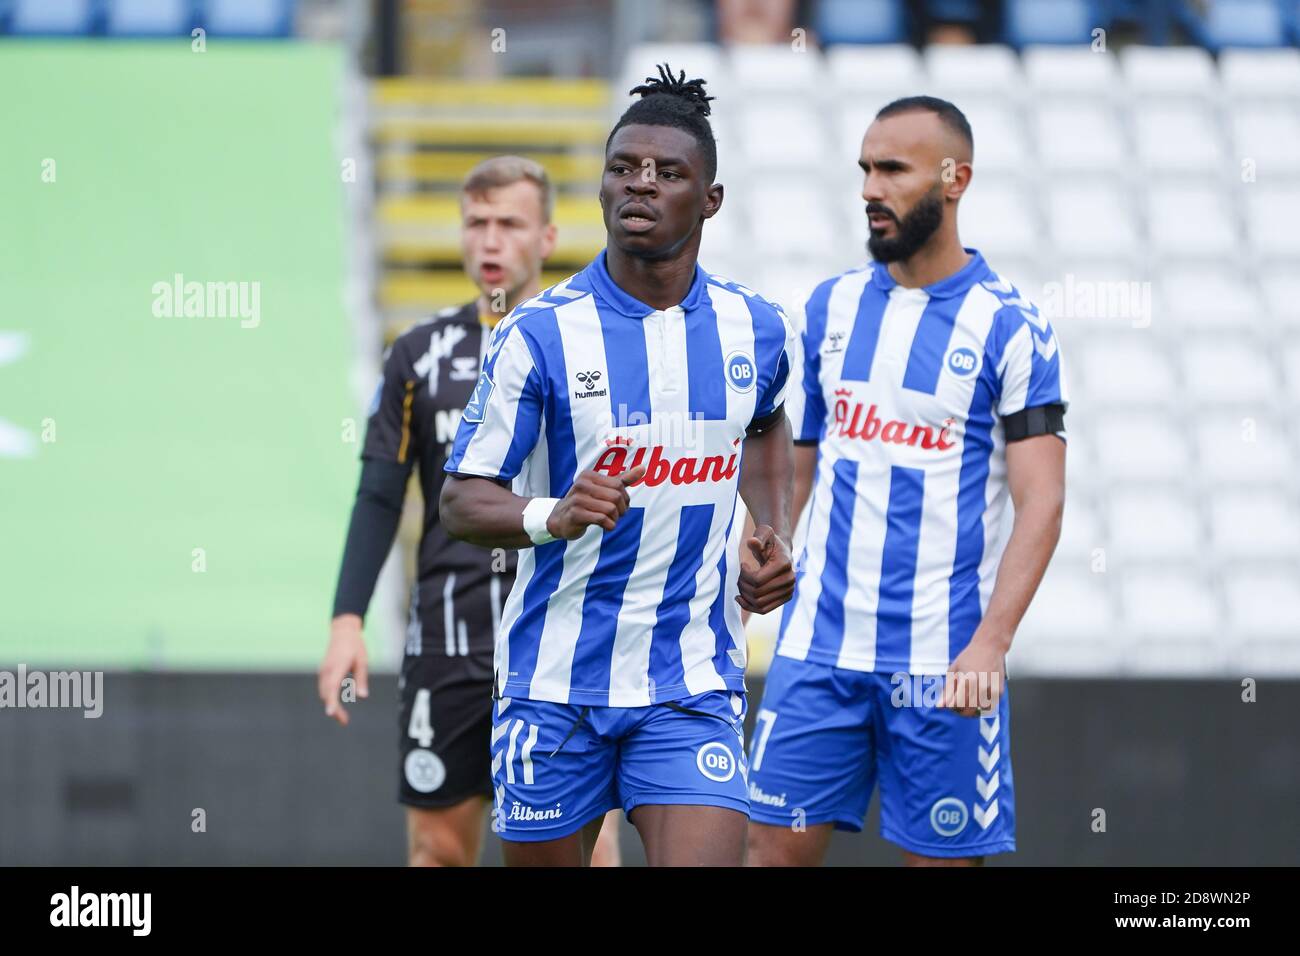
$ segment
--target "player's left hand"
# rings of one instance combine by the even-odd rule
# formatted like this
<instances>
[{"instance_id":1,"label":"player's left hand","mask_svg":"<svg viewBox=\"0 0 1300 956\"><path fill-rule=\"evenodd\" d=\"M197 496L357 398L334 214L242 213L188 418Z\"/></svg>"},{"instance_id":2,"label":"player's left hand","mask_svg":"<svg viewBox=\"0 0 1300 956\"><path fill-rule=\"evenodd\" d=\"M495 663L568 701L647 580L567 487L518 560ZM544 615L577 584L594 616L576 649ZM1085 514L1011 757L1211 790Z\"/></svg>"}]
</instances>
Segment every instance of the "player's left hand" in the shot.
<instances>
[{"instance_id":1,"label":"player's left hand","mask_svg":"<svg viewBox=\"0 0 1300 956\"><path fill-rule=\"evenodd\" d=\"M949 666L941 706L954 709L961 716L969 717L996 712L1005 678L1005 654L990 641L983 639L977 633L965 648Z\"/></svg>"},{"instance_id":2,"label":"player's left hand","mask_svg":"<svg viewBox=\"0 0 1300 956\"><path fill-rule=\"evenodd\" d=\"M768 524L756 527L741 549L737 601L743 609L758 613L766 613L786 603L793 594L795 578L789 545Z\"/></svg>"}]
</instances>

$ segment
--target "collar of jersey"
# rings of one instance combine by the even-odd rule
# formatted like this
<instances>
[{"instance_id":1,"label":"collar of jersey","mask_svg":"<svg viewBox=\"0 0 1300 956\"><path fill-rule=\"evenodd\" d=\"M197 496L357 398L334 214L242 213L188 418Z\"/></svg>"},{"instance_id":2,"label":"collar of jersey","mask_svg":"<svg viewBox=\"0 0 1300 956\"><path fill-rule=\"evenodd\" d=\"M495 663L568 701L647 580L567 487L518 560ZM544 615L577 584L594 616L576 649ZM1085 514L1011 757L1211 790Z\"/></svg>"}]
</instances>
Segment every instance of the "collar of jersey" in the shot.
<instances>
[{"instance_id":1,"label":"collar of jersey","mask_svg":"<svg viewBox=\"0 0 1300 956\"><path fill-rule=\"evenodd\" d=\"M606 254L603 250L584 271L595 295L616 311L633 318L641 319L659 310L653 308L628 294L617 285L609 274L606 265ZM707 277L702 268L696 263L694 276L690 289L680 304L683 311L690 312L697 308L705 292Z\"/></svg>"},{"instance_id":2,"label":"collar of jersey","mask_svg":"<svg viewBox=\"0 0 1300 956\"><path fill-rule=\"evenodd\" d=\"M972 257L964 267L954 274L921 289L907 291L922 291L932 298L940 298L963 294L976 283L987 277L988 269L980 253L976 249L964 248ZM884 262L872 262L874 281L882 290L889 292L897 285Z\"/></svg>"}]
</instances>

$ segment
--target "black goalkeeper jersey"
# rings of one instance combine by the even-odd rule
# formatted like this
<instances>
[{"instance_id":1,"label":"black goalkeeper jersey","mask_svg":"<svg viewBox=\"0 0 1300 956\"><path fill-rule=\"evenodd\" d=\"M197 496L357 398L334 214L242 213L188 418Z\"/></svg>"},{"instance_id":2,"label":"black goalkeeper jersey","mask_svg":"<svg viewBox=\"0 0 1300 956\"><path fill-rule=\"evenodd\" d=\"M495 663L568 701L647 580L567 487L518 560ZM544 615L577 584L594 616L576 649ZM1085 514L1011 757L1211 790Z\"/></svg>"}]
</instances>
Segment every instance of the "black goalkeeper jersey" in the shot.
<instances>
[{"instance_id":1,"label":"black goalkeeper jersey","mask_svg":"<svg viewBox=\"0 0 1300 956\"><path fill-rule=\"evenodd\" d=\"M370 408L362 456L364 461L396 464L409 476L411 468L417 467L424 504L423 525L418 550L416 591L406 653L491 654L502 601L513 582L517 554L513 549L488 549L450 538L439 520L438 503L445 476L444 463L451 452L461 414L479 377L482 355L492 331L479 320L476 302L445 310L403 333L393 342L384 360L383 375Z\"/></svg>"}]
</instances>

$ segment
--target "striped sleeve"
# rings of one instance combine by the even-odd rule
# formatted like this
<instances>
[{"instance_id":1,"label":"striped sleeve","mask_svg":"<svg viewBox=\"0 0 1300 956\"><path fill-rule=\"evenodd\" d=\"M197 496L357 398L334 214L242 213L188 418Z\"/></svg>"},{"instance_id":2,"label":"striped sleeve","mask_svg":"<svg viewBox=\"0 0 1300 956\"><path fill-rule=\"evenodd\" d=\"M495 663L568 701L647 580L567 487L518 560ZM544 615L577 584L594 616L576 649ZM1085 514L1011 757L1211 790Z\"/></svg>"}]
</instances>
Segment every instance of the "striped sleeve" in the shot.
<instances>
[{"instance_id":1,"label":"striped sleeve","mask_svg":"<svg viewBox=\"0 0 1300 956\"><path fill-rule=\"evenodd\" d=\"M461 417L452 453L444 467L447 472L509 481L515 478L538 442L543 422L543 376L522 332L514 324L499 331L502 337L493 343L479 379Z\"/></svg>"},{"instance_id":2,"label":"striped sleeve","mask_svg":"<svg viewBox=\"0 0 1300 956\"><path fill-rule=\"evenodd\" d=\"M1067 404L1058 341L1049 321L1035 310L1012 309L1003 311L1003 315L1015 315L998 370L1000 391L998 414L1005 417L1025 409L1054 404Z\"/></svg>"},{"instance_id":3,"label":"striped sleeve","mask_svg":"<svg viewBox=\"0 0 1300 956\"><path fill-rule=\"evenodd\" d=\"M753 421L758 422L770 418L783 406L790 377L793 351L793 335L790 321L779 306L771 305L770 309L780 323L779 328L773 326L770 357L767 361L773 371L757 401ZM756 352L761 348L756 341ZM765 357L760 355L760 362Z\"/></svg>"},{"instance_id":4,"label":"striped sleeve","mask_svg":"<svg viewBox=\"0 0 1300 956\"><path fill-rule=\"evenodd\" d=\"M798 406L798 415L790 414L794 441L798 443L815 443L821 440L825 426L826 410L820 377L820 353L827 322L827 310L834 281L827 281L818 286L809 298L802 316L799 349L801 360L796 384L801 393Z\"/></svg>"}]
</instances>

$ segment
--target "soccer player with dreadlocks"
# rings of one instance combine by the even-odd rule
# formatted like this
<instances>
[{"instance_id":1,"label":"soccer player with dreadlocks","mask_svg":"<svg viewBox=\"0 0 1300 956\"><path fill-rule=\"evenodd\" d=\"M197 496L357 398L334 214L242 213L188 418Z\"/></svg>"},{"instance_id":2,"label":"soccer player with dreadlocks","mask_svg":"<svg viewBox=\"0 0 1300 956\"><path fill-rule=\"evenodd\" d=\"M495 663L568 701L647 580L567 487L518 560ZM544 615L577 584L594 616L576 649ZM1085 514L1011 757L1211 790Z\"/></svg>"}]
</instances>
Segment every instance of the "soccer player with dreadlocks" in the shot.
<instances>
[{"instance_id":1,"label":"soccer player with dreadlocks","mask_svg":"<svg viewBox=\"0 0 1300 956\"><path fill-rule=\"evenodd\" d=\"M449 533L482 546L523 549L497 638L492 764L498 830L510 865L578 865L585 862L605 811L621 806L641 835L650 865L738 865L743 857L749 808L742 743L745 649L739 610L768 611L789 600L793 586L789 523L793 447L783 405L793 339L781 310L743 287L705 272L696 263L703 227L723 204L704 84L661 67L608 137L600 194L608 246L585 270L516 308L495 330L478 384L464 411L441 497L441 516ZM738 549L740 526L732 523L738 491L757 526Z\"/></svg>"}]
</instances>

